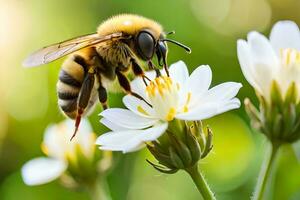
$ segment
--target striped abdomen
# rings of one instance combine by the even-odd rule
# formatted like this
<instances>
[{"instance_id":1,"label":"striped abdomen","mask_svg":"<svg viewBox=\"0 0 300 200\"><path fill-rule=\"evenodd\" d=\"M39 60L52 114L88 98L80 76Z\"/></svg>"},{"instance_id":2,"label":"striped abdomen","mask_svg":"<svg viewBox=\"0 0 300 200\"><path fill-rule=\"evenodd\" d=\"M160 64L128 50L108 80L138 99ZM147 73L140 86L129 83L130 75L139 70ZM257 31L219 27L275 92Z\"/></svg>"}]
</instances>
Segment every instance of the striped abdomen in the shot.
<instances>
[{"instance_id":1,"label":"striped abdomen","mask_svg":"<svg viewBox=\"0 0 300 200\"><path fill-rule=\"evenodd\" d=\"M70 55L64 62L61 68L59 75L59 79L57 83L58 104L61 110L69 117L73 119L76 117L77 111L78 101L78 97L80 93L83 81L86 73L87 73L88 67L87 63L83 57L79 55ZM94 105L96 97L94 92L92 92L91 98L87 107L85 113Z\"/></svg>"}]
</instances>

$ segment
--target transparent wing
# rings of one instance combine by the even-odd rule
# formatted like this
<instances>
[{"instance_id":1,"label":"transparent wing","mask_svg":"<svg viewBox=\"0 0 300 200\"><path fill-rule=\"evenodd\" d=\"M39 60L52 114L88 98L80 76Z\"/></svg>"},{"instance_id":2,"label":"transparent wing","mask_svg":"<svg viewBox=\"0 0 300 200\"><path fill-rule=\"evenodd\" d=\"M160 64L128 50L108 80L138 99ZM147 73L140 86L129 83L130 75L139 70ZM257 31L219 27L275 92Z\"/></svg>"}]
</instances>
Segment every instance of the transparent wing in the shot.
<instances>
[{"instance_id":1,"label":"transparent wing","mask_svg":"<svg viewBox=\"0 0 300 200\"><path fill-rule=\"evenodd\" d=\"M51 62L71 53L72 53L81 49L95 45L106 41L115 39L119 39L123 37L122 33L114 33L106 36L100 37L97 33L93 33L95 34L92 34L81 36L68 40L48 46L40 49L34 52L25 59L23 63L23 66L28 67L32 67L37 66Z\"/></svg>"}]
</instances>

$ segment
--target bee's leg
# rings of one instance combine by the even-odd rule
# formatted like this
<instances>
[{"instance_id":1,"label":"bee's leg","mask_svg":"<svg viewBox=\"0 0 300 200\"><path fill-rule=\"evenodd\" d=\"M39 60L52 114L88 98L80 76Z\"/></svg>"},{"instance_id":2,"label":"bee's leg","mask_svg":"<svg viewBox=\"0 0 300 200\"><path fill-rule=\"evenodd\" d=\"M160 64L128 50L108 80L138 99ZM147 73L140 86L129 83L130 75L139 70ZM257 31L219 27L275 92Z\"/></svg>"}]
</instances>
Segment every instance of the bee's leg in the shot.
<instances>
[{"instance_id":1,"label":"bee's leg","mask_svg":"<svg viewBox=\"0 0 300 200\"><path fill-rule=\"evenodd\" d=\"M102 106L103 110L107 109L108 108L107 101L107 92L105 88L103 86L101 81L101 77L99 73L96 73L97 78L99 83L99 86L97 90L98 90L98 94L99 100Z\"/></svg>"},{"instance_id":2,"label":"bee's leg","mask_svg":"<svg viewBox=\"0 0 300 200\"><path fill-rule=\"evenodd\" d=\"M149 60L148 63L149 69L154 70L155 70L156 74L156 78L157 77L161 76L160 70L153 64L151 60Z\"/></svg>"},{"instance_id":3,"label":"bee's leg","mask_svg":"<svg viewBox=\"0 0 300 200\"><path fill-rule=\"evenodd\" d=\"M131 90L130 82L129 81L126 76L119 71L117 67L116 72L116 74L120 85L125 91L127 93L143 101L151 107L152 107L152 105L146 101L143 97L136 93Z\"/></svg>"},{"instance_id":4,"label":"bee's leg","mask_svg":"<svg viewBox=\"0 0 300 200\"><path fill-rule=\"evenodd\" d=\"M169 68L166 60L166 57L163 57L163 66L168 77L170 76L169 72Z\"/></svg>"},{"instance_id":5,"label":"bee's leg","mask_svg":"<svg viewBox=\"0 0 300 200\"><path fill-rule=\"evenodd\" d=\"M94 74L95 74L94 68L92 67L91 67L85 76L80 92L78 99L77 116L76 114L75 125L75 130L70 140L72 140L75 136L78 130L80 123L82 114L83 114L85 109L88 105L91 95L92 90L94 86L95 78Z\"/></svg>"},{"instance_id":6,"label":"bee's leg","mask_svg":"<svg viewBox=\"0 0 300 200\"><path fill-rule=\"evenodd\" d=\"M147 84L146 80L150 81L152 80L148 78L145 74L143 70L138 64L135 59L132 58L132 60L131 58L132 68L134 75L142 77L143 81L147 87Z\"/></svg>"}]
</instances>

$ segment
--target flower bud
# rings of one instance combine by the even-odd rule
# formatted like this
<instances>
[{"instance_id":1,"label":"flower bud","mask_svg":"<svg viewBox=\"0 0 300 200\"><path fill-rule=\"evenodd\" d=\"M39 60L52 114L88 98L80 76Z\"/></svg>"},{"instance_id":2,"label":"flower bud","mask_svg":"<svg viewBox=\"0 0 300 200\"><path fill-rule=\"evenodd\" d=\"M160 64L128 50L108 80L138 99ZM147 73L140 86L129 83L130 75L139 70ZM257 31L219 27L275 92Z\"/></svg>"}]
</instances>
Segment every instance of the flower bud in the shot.
<instances>
[{"instance_id":1,"label":"flower bud","mask_svg":"<svg viewBox=\"0 0 300 200\"><path fill-rule=\"evenodd\" d=\"M268 101L261 95L257 94L260 102L259 110L256 109L250 101L249 99L245 99L245 107L248 114L251 119L252 126L257 129L267 136L270 141L280 143L290 143L294 142L300 138L300 125L299 121L300 113L300 105L299 100L297 97L297 85L293 82L290 84L285 94L282 93L277 82L273 81L271 86L270 101Z\"/></svg>"},{"instance_id":2,"label":"flower bud","mask_svg":"<svg viewBox=\"0 0 300 200\"><path fill-rule=\"evenodd\" d=\"M167 129L166 134L157 141L147 144L147 147L151 153L156 159L158 161L159 165L153 163L147 160L154 168L161 172L166 173L174 173L181 169L186 169L192 167L197 164L198 160L205 158L212 149L212 131L208 127L206 132L204 132L201 121L197 121L185 122L177 120L172 124L178 124L174 126L171 126Z\"/></svg>"}]
</instances>

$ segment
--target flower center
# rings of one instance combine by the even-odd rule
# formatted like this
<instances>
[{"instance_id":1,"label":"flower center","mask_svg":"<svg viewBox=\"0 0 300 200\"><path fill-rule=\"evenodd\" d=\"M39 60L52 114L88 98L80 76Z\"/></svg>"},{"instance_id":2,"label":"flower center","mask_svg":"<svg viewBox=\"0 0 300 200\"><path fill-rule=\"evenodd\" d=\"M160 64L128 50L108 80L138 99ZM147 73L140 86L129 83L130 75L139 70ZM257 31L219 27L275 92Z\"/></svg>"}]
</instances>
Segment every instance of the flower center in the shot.
<instances>
[{"instance_id":1,"label":"flower center","mask_svg":"<svg viewBox=\"0 0 300 200\"><path fill-rule=\"evenodd\" d=\"M150 83L146 88L147 95L148 95L151 104L157 115L157 117L163 120L169 121L173 120L177 112L178 102L178 97L179 85L174 83L170 77L165 76L161 76L156 78L152 81Z\"/></svg>"},{"instance_id":2,"label":"flower center","mask_svg":"<svg viewBox=\"0 0 300 200\"><path fill-rule=\"evenodd\" d=\"M288 67L290 67L295 66L300 67L300 52L298 50L289 48L285 48L287 49L281 49L280 51L280 55L281 61L283 66Z\"/></svg>"}]
</instances>

